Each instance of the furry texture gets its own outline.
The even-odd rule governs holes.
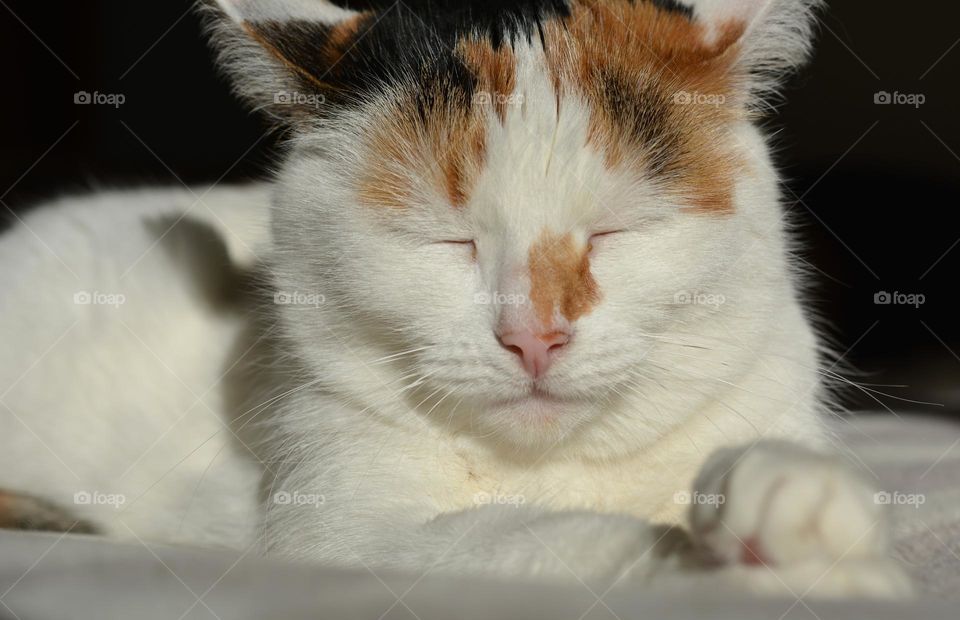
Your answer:
[[[801,0],[669,2],[606,0],[515,2],[501,14],[437,1],[384,8],[375,2],[336,7],[319,0],[220,0],[209,8],[220,57],[242,95],[291,126],[290,150],[271,189],[213,190],[202,203],[211,216],[179,219],[188,247],[221,247],[215,255],[162,251],[171,237],[154,233],[149,221],[188,213],[177,193],[116,194],[39,210],[1,240],[0,257],[23,268],[4,275],[3,337],[14,353],[0,366],[11,416],[1,416],[0,488],[21,489],[64,504],[83,489],[134,498],[126,508],[79,505],[76,512],[108,534],[265,547],[271,553],[329,563],[569,578],[568,567],[584,580],[609,583],[627,577],[670,584],[710,583],[767,592],[816,585],[823,594],[904,594],[910,587],[886,557],[881,514],[855,473],[810,451],[827,443],[820,417],[827,414],[815,338],[799,304],[774,169],[751,110],[806,53],[813,3]],[[266,273],[264,312],[254,313],[222,274],[197,278],[215,265],[225,265],[231,282],[251,266]],[[76,275],[82,286],[124,293],[129,301],[117,312],[62,304]],[[550,367],[521,363],[506,337],[518,333],[565,338],[543,354]],[[702,493],[725,501],[694,505],[692,535],[666,535],[651,523],[677,525]],[[52,299],[40,311],[22,304],[36,281]],[[34,242],[31,231],[55,247],[72,274]],[[69,333],[49,356],[43,352],[65,328]],[[721,446],[752,445],[746,452],[718,452]],[[269,202],[270,243],[261,237]],[[777,437],[805,447],[784,450]],[[25,476],[16,465],[37,462]],[[198,398],[209,411],[191,412]]]

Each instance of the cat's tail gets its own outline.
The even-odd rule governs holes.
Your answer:
[[[78,519],[67,510],[50,502],[28,495],[0,490],[0,529],[9,529],[94,534],[98,533],[96,528],[88,522]]]

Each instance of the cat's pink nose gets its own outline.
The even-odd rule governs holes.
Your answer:
[[[519,356],[526,371],[533,378],[540,378],[546,373],[553,360],[555,353],[569,342],[570,334],[564,331],[555,331],[539,334],[525,330],[500,334],[498,337],[502,345]]]

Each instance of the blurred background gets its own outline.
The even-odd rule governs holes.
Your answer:
[[[779,147],[777,161],[786,176],[785,204],[805,244],[801,256],[814,277],[808,293],[844,359],[860,371],[857,381],[878,385],[880,405],[863,390],[845,390],[846,402],[852,406],[906,413],[960,415],[960,333],[956,297],[960,259],[960,116],[956,112],[956,83],[960,70],[960,5],[940,3],[934,8],[907,10],[899,2],[837,1],[823,16],[817,49],[810,67],[790,82],[787,102],[767,123]],[[3,227],[37,200],[69,192],[128,185],[230,182],[262,177],[277,150],[278,136],[234,101],[212,63],[192,1],[134,2],[119,0],[50,3],[27,0],[0,0],[0,57],[4,65],[5,93],[0,99],[0,220]],[[122,105],[74,103],[84,93],[123,96]],[[897,399],[928,401],[944,406],[914,404]]]

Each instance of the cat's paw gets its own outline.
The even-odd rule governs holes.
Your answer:
[[[713,501],[693,501],[690,515],[693,540],[707,559],[726,566],[752,567],[764,573],[756,583],[771,583],[771,589],[809,590],[831,596],[854,595],[908,596],[912,588],[903,570],[889,556],[889,534],[883,506],[877,501],[871,484],[848,465],[836,459],[784,442],[764,442],[747,448],[724,450],[709,459],[696,483],[694,497]]]

